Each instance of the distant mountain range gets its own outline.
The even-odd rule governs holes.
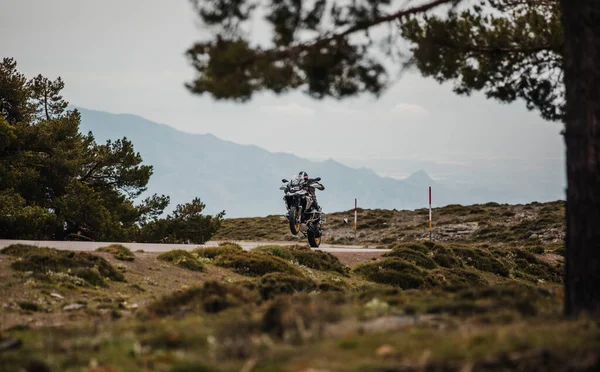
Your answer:
[[[112,114],[77,107],[82,115],[81,133],[91,131],[98,142],[125,137],[132,141],[136,150],[142,155],[145,163],[154,165],[154,173],[150,180],[146,194],[156,193],[170,195],[171,201],[170,210],[178,204],[190,201],[195,197],[200,197],[207,206],[206,212],[213,214],[225,209],[226,217],[251,217],[285,213],[280,187],[282,178],[289,178],[303,169],[312,177],[321,177],[326,190],[316,194],[325,212],[349,210],[354,207],[354,198],[358,199],[359,207],[366,208],[399,209],[415,209],[427,207],[427,187],[432,186],[435,206],[482,203],[491,201],[502,202],[513,202],[521,199],[517,193],[473,185],[452,186],[432,180],[425,171],[421,170],[402,180],[381,177],[368,168],[352,168],[332,160],[317,162],[300,158],[291,154],[270,152],[255,146],[237,144],[222,140],[212,135],[191,134],[129,114]]]

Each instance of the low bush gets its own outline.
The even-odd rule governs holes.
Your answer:
[[[214,259],[220,255],[230,253],[242,252],[243,250],[241,246],[234,244],[229,243],[227,244],[221,244],[217,247],[198,248],[192,251],[194,253],[201,257],[212,259]]]
[[[510,273],[508,268],[503,263],[488,252],[478,248],[458,247],[453,247],[452,250],[457,256],[461,258],[466,265],[471,266],[479,270],[496,274],[504,277],[508,277]]]
[[[264,300],[267,300],[273,298],[278,295],[285,294],[291,294],[299,292],[309,292],[314,290],[318,287],[312,280],[282,273],[270,273],[263,276],[260,281],[258,287],[259,292]]]
[[[134,261],[135,257],[134,253],[128,248],[122,245],[118,244],[114,244],[96,249],[96,251],[101,252],[107,252],[112,254],[116,259],[124,261]]]
[[[232,252],[220,255],[216,257],[214,263],[218,266],[232,269],[236,273],[243,275],[256,277],[257,276],[262,276],[269,273],[276,272],[286,273],[292,275],[303,276],[301,272],[285,260],[281,258],[261,252],[243,252]]]
[[[198,260],[198,256],[191,252],[183,250],[173,250],[161,254],[157,256],[157,259],[163,261],[171,263],[179,267],[187,269],[193,271],[197,271],[201,272],[204,271],[204,265]]]
[[[256,295],[246,289],[242,286],[230,284],[224,284],[214,281],[205,282],[203,286],[184,290],[170,294],[149,305],[147,310],[150,314],[154,314],[158,316],[166,316],[179,313],[196,312],[217,313],[229,308],[255,302],[257,300]]]
[[[386,258],[375,262],[358,265],[354,270],[357,274],[361,275],[368,280],[377,283],[397,286],[403,289],[409,289],[429,287],[435,284],[433,278],[431,278],[427,272],[410,263],[398,258]]]
[[[433,269],[438,267],[437,263],[430,257],[425,254],[418,251],[413,250],[406,248],[394,248],[393,250],[383,255],[383,257],[396,257],[402,259],[415,265],[427,269]]]
[[[35,278],[45,281],[52,281],[54,277],[61,276],[77,277],[86,283],[80,283],[77,280],[77,284],[88,284],[94,286],[107,286],[106,280],[121,281],[125,281],[124,276],[106,260],[100,257],[84,252],[63,251],[51,248],[39,248],[34,246],[22,245],[11,245],[0,252],[8,256],[18,257],[18,260],[12,263],[11,267],[15,270],[23,272],[32,272]]]

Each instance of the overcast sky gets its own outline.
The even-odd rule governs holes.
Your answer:
[[[51,78],[62,77],[66,84],[64,96],[73,105],[116,113],[131,113],[192,133],[209,133],[237,143],[255,144],[268,150],[290,152],[303,157],[345,159],[406,158],[442,161],[467,161],[471,159],[506,158],[538,159],[563,157],[564,149],[559,124],[544,122],[536,112],[528,112],[522,102],[507,105],[485,99],[480,94],[469,98],[456,96],[449,87],[421,77],[415,73],[405,75],[392,89],[379,99],[367,96],[345,101],[314,101],[299,93],[276,97],[265,93],[246,104],[218,103],[207,96],[192,96],[183,85],[192,79],[195,73],[185,60],[184,51],[202,35],[188,0],[109,0],[99,1],[77,0],[0,0],[0,57],[15,57],[21,71],[30,76],[39,73]]]

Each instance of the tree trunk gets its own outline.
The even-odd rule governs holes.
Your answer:
[[[565,137],[567,166],[566,249],[565,302],[564,310],[567,316],[576,316],[584,311],[600,316],[600,0],[561,0],[565,38],[565,57],[564,74],[566,93]]]

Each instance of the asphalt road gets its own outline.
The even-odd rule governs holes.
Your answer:
[[[219,241],[210,241],[202,245],[192,244],[164,244],[142,243],[126,243],[104,242],[44,241],[18,240],[0,240],[0,249],[15,244],[22,244],[66,250],[79,251],[92,251],[98,248],[112,244],[121,244],[134,251],[139,250],[143,250],[146,252],[164,252],[177,249],[190,250],[197,248],[218,246]],[[318,249],[323,251],[332,253],[337,252],[385,252],[390,250],[386,249],[363,248],[359,246],[322,244]],[[270,245],[278,245],[282,246],[299,244],[296,242],[283,242],[269,241],[257,242],[235,241],[238,244],[245,250],[250,250],[259,246]]]

